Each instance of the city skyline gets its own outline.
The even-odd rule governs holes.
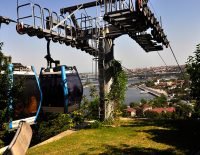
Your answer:
[[[154,11],[157,16],[162,16],[162,23],[164,30],[167,35],[172,47],[174,50],[178,60],[181,65],[187,61],[188,56],[192,55],[196,48],[196,44],[198,44],[200,40],[200,21],[196,20],[198,16],[198,7],[200,4],[200,2],[196,0],[192,3],[188,3],[188,1],[184,0],[181,1],[182,3],[175,2],[171,0],[166,1],[150,0],[149,5]],[[46,40],[44,39],[40,40],[35,37],[31,38],[26,35],[21,36],[16,32],[15,27],[15,23],[10,25],[2,25],[0,32],[0,41],[4,42],[3,50],[6,55],[10,55],[13,57],[13,61],[22,63],[24,65],[35,65],[38,71],[40,67],[46,67],[46,60],[43,58],[46,54]],[[116,39],[114,48],[115,52],[114,54],[116,59],[122,62],[122,65],[130,69],[134,68],[138,68],[156,66],[162,66],[164,65],[157,52],[146,53],[137,43],[127,36],[123,36]],[[55,59],[61,60],[61,64],[65,64],[71,66],[77,66],[79,72],[92,72],[92,56],[86,53],[79,50],[52,42],[51,45],[51,49],[52,57]],[[60,8],[68,6],[85,2],[88,2],[88,0],[76,1],[69,0],[69,1],[60,0],[56,2],[49,2],[45,0],[31,0],[35,3],[37,3],[44,7],[50,8],[52,10],[59,11]],[[16,19],[16,1],[10,1],[2,0],[0,8],[0,15],[9,17],[12,19]],[[176,65],[175,61],[169,49],[164,48],[164,50],[159,52],[162,56],[167,64],[168,65]]]

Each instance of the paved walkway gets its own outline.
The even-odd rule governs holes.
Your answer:
[[[54,141],[56,141],[68,135],[70,135],[76,132],[75,130],[68,130],[66,131],[65,131],[53,137],[51,137],[51,138],[36,145],[32,147],[32,148],[40,146],[46,144],[50,143]]]

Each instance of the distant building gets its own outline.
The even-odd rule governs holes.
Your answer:
[[[132,117],[136,116],[136,109],[132,108],[131,109],[128,105],[126,110],[125,108],[124,110],[126,114],[126,116],[128,116]]]
[[[168,112],[171,113],[175,112],[175,108],[173,107],[169,107],[167,108],[154,108],[151,110],[149,111],[155,112],[161,114],[159,113],[164,113]]]

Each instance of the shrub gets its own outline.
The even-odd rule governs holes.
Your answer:
[[[84,117],[82,112],[78,111],[74,111],[72,114],[73,123],[76,125],[79,125],[84,122]]]
[[[47,113],[46,114],[39,117],[41,118],[40,121],[39,119],[37,124],[33,126],[33,136],[34,134],[32,141],[32,145],[34,145],[42,141],[49,139],[49,138],[58,134],[68,129],[69,129],[74,126],[73,120],[72,119],[69,114]]]
[[[92,129],[97,128],[102,128],[103,126],[102,122],[96,120],[91,124],[91,128],[94,128]]]
[[[160,114],[156,112],[147,110],[147,111],[144,112],[145,117],[155,119],[159,119],[160,118]]]

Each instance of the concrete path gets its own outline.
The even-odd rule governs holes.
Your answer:
[[[56,141],[68,135],[70,135],[76,132],[75,130],[68,130],[66,131],[65,131],[53,137],[51,137],[51,138],[36,145],[32,147],[32,148],[40,146],[46,144],[50,143],[54,141]]]

